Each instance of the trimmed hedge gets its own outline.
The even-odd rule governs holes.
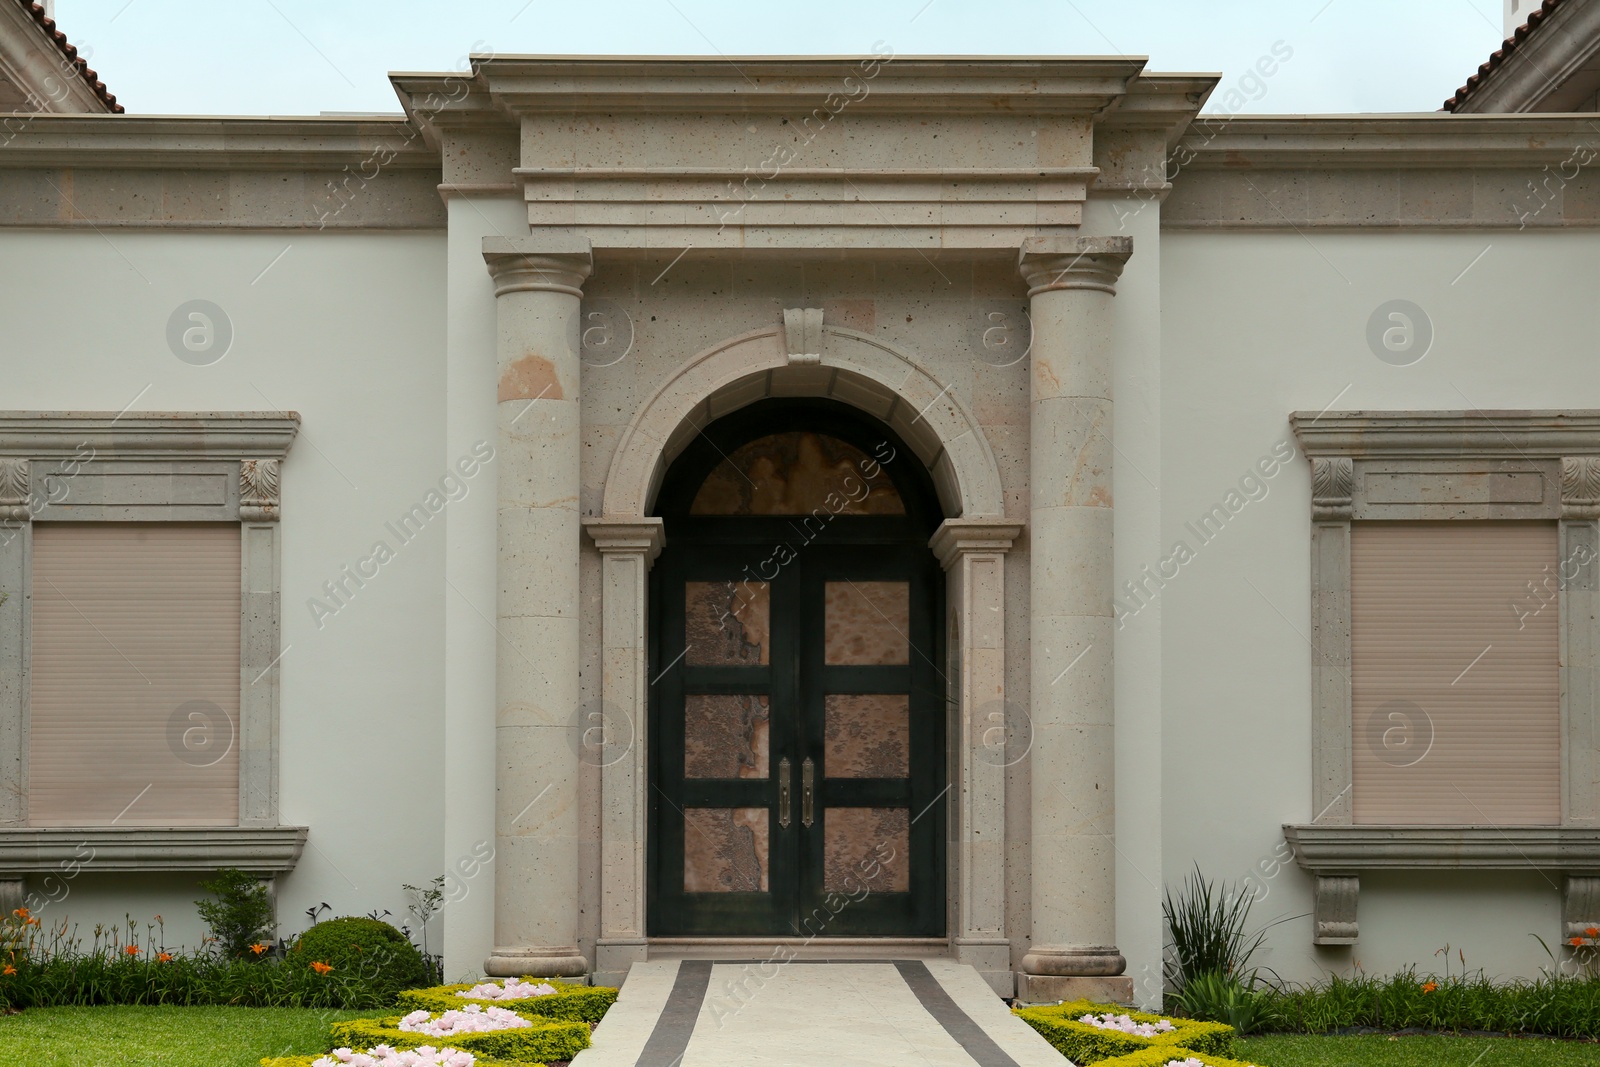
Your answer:
[[[325,920],[314,925],[299,936],[285,955],[286,966],[304,972],[317,961],[332,966],[334,975],[358,974],[370,985],[393,992],[422,985],[431,978],[420,953],[401,932],[389,923],[367,917],[353,916]]]
[[[539,1017],[550,1020],[598,1023],[616,1000],[619,992],[617,988],[590,986],[564,983],[559,980],[526,978],[528,982],[546,981],[557,989],[557,993],[535,998],[493,1000],[455,996],[457,992],[472,988],[475,983],[455,984],[403,991],[397,995],[395,1004],[405,1012],[422,1009],[434,1014],[471,1005],[504,1007],[528,1018]]]
[[[1181,1048],[1206,1056],[1225,1057],[1233,1053],[1234,1028],[1225,1024],[1169,1017],[1175,1030],[1148,1038],[1100,1028],[1077,1021],[1085,1014],[1127,1014],[1137,1022],[1156,1023],[1164,1016],[1130,1011],[1120,1006],[1097,1004],[1087,1001],[1074,1001],[1052,1006],[1013,1009],[1013,1013],[1022,1018],[1068,1059],[1079,1065],[1094,1064],[1148,1050],[1160,1051]]]
[[[437,1047],[444,1045],[471,1053],[520,1065],[535,1064],[547,1060],[569,1060],[590,1046],[590,1025],[580,1021],[535,1022],[531,1027],[439,1037],[399,1030],[400,1015],[381,1019],[356,1019],[331,1024],[330,1033],[336,1047],[364,1048],[385,1044],[397,1049],[411,1049],[427,1045]]]
[[[1148,1048],[1125,1056],[1099,1061],[1094,1067],[1164,1067],[1169,1061],[1194,1057],[1200,1060],[1209,1067],[1257,1067],[1240,1061],[1181,1047]]]
[[[261,1067],[311,1067],[317,1059],[330,1054],[320,1053],[313,1055],[286,1057],[268,1057],[260,1060]],[[524,1064],[513,1064],[506,1061],[494,1060],[475,1056],[475,1067],[530,1067]],[[449,1044],[441,1047],[457,1048],[455,1044]],[[531,1067],[546,1067],[542,1064],[534,1064]]]

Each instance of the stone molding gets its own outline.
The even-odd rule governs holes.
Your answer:
[[[1475,75],[1444,106],[1457,115],[1481,113],[1571,112],[1587,110],[1595,93],[1595,58],[1600,49],[1600,8],[1588,3],[1565,3],[1548,7],[1540,23],[1505,50],[1503,62],[1487,64],[1488,73]]]
[[[264,826],[256,827],[178,827],[164,828],[124,827],[0,827],[0,871],[7,875],[61,873],[74,864],[90,872],[209,871],[224,867],[271,874],[293,871],[301,855],[310,830],[302,826]]]
[[[1069,289],[1090,289],[1114,294],[1117,281],[1134,248],[1131,236],[1081,236],[1077,237],[1034,237],[1023,242],[1019,258],[1019,271],[1030,288],[1028,295],[1032,298],[1047,291]]]
[[[1564,518],[1593,520],[1600,517],[1600,456],[1568,456],[1562,458],[1560,476],[1562,511]]]
[[[495,295],[499,297],[513,292],[534,291],[555,292],[581,299],[583,295],[582,286],[593,271],[592,251],[586,239],[553,239],[542,237],[520,238],[488,237],[483,239],[483,255],[496,285]]]
[[[601,553],[635,553],[644,557],[647,563],[652,562],[658,557],[665,544],[663,519],[656,517],[647,517],[643,519],[593,518],[584,521],[584,527]]]
[[[0,520],[25,521],[31,518],[31,500],[29,462],[28,458],[12,457],[0,458]]]
[[[1374,870],[1548,870],[1600,873],[1600,827],[1441,825],[1412,826],[1284,824],[1283,833],[1300,867],[1316,875],[1351,874]]]
[[[1399,411],[1293,412],[1290,422],[1306,454],[1313,457],[1338,455],[1361,459],[1392,458],[1474,458],[1600,456],[1600,410],[1446,411]]]
[[[640,407],[619,439],[605,481],[602,515],[609,519],[647,516],[667,465],[709,421],[770,395],[816,395],[841,400],[889,423],[930,469],[946,514],[968,517],[997,517],[1004,514],[1003,495],[996,460],[980,425],[949,387],[909,355],[880,339],[839,327],[823,326],[821,362],[813,366],[790,366],[782,327],[774,326],[732,337],[690,358]]]
[[[1352,458],[1346,456],[1316,457],[1312,459],[1312,499],[1314,519],[1350,519],[1354,479]]]
[[[70,411],[8,411],[0,411],[0,456],[20,456],[37,460],[81,458],[81,445],[93,449],[96,460],[134,458],[153,460],[282,458],[288,452],[301,421],[297,412],[143,412],[122,414]]]
[[[1026,526],[1023,522],[978,518],[968,519],[958,518],[946,520],[939,526],[928,543],[944,569],[948,570],[959,561],[963,554],[977,552],[1005,555]]]

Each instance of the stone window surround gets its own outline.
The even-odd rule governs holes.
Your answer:
[[[0,602],[0,768],[11,787],[0,793],[0,904],[16,906],[27,874],[75,875],[81,867],[99,871],[205,871],[229,865],[269,876],[294,869],[309,829],[278,825],[280,612],[279,465],[292,443],[300,421],[298,413],[235,412],[125,413],[0,411],[0,584],[19,593]],[[31,556],[33,523],[49,521],[204,521],[240,523],[242,543],[241,588],[240,812],[238,826],[154,827],[147,826],[35,827],[27,825],[28,658],[31,639]]]
[[[1312,466],[1311,606],[1313,749],[1313,822],[1282,827],[1299,865],[1315,877],[1314,944],[1355,944],[1360,872],[1367,870],[1530,870],[1563,876],[1563,941],[1600,924],[1600,754],[1583,743],[1600,723],[1600,592],[1600,564],[1593,563],[1600,542],[1600,415],[1597,411],[1294,412],[1289,421]],[[1350,675],[1350,523],[1361,520],[1422,521],[1547,520],[1559,525],[1559,560],[1588,557],[1558,588],[1561,637],[1560,683],[1563,744],[1562,821],[1557,827],[1354,825],[1351,796],[1353,728]]]

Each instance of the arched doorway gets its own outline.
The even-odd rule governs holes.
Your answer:
[[[667,544],[651,573],[649,762],[648,925],[650,936],[942,936],[946,931],[945,890],[947,689],[944,664],[942,572],[927,543],[943,517],[931,477],[901,436],[858,410],[833,400],[766,399],[708,425],[673,461],[656,500]]]

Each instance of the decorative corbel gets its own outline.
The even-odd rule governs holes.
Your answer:
[[[1562,457],[1561,465],[1562,518],[1570,520],[1600,520],[1600,456]]]
[[[1319,875],[1315,876],[1314,919],[1314,945],[1347,945],[1356,943],[1358,936],[1357,908],[1359,893],[1359,877],[1354,875]]]
[[[31,519],[30,481],[30,464],[27,458],[3,457],[0,461],[0,520],[26,522]]]
[[[783,315],[788,359],[789,364],[819,364],[821,360],[823,309],[784,309]]]
[[[240,492],[240,520],[248,522],[273,522],[279,520],[281,510],[279,496],[279,459],[248,459],[241,461]]]
[[[1582,939],[1585,944],[1594,945],[1598,939],[1589,932],[1600,927],[1600,878],[1592,874],[1569,874],[1565,877],[1563,889],[1563,940],[1570,944],[1574,938]]]
[[[1350,520],[1352,513],[1353,489],[1353,459],[1347,456],[1312,457],[1312,503],[1314,520]]]

